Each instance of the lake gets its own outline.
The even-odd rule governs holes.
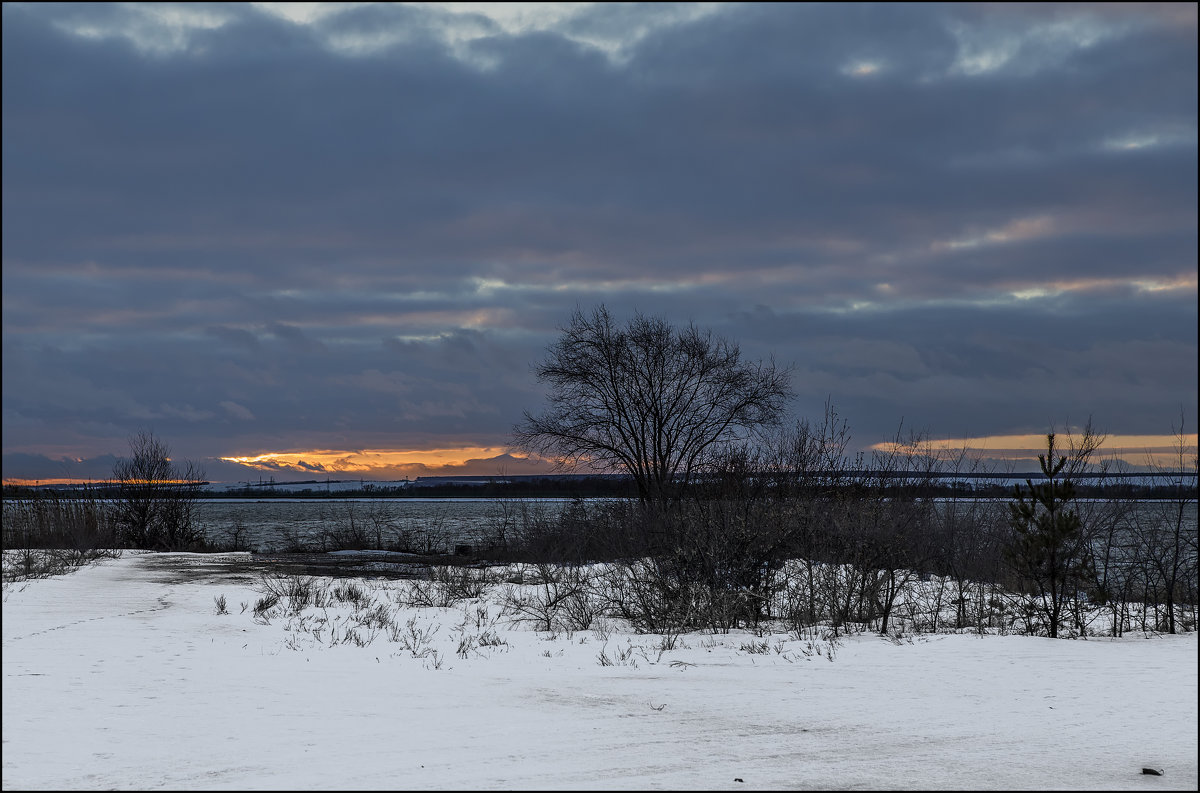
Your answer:
[[[523,517],[557,514],[571,499],[401,499],[275,499],[254,501],[245,499],[204,499],[196,502],[196,516],[211,542],[231,542],[237,533],[240,546],[257,551],[310,549],[317,550],[362,547],[408,550],[426,553],[452,552],[457,544],[481,545],[520,524]]]
[[[203,499],[196,502],[196,516],[211,542],[227,543],[238,533],[239,547],[258,551],[315,550],[321,551],[356,548],[377,548],[432,553],[451,553],[457,545],[485,546],[503,534],[510,539],[523,520],[556,516],[572,499],[405,498],[401,499]],[[1086,520],[1104,509],[1104,502],[1081,501],[1078,505]],[[1167,504],[1163,502],[1144,502],[1136,508],[1145,520]],[[966,509],[986,503],[1006,515],[1005,502],[983,502],[959,501],[955,508]],[[1190,531],[1195,532],[1196,504],[1190,504],[1185,512]]]
[[[279,499],[201,499],[195,502],[195,517],[211,543],[226,545],[236,540],[238,549],[260,551],[325,551],[343,549],[371,549],[402,550],[423,553],[453,553],[457,545],[488,546],[503,537],[513,539],[521,526],[537,519],[555,517],[573,500],[562,498],[497,499],[493,498]],[[1171,506],[1166,502],[1143,502],[1136,505],[1135,515],[1144,526],[1162,520],[1161,509]],[[1001,525],[1008,514],[1003,502],[961,500],[955,503],[954,509],[996,508]],[[1086,523],[1091,524],[1107,510],[1105,502],[1079,502]],[[1196,505],[1192,502],[1185,511],[1185,533],[1195,536]],[[5,501],[6,527],[8,510],[21,502]]]

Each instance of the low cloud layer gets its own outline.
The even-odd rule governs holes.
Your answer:
[[[744,354],[793,366],[797,416],[816,415],[831,397],[865,448],[904,426],[952,438],[1034,433],[1089,417],[1112,434],[1167,434],[1182,416],[1194,431],[1197,411],[1197,31],[1195,6],[655,4],[513,7],[482,13],[431,5],[328,6],[286,13],[260,5],[9,5],[3,7],[3,442],[6,479],[61,461],[121,454],[132,431],[152,428],[186,458],[208,459],[316,449],[427,449],[505,447],[511,425],[543,399],[530,369],[574,309],[604,302],[620,318],[638,311],[699,324],[740,343]]]

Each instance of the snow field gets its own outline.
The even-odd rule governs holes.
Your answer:
[[[63,576],[5,585],[3,608],[3,784],[4,788],[401,789],[762,789],[828,788],[958,789],[1197,789],[1197,635],[1058,640],[1018,636],[926,635],[891,639],[863,633],[831,641],[819,635],[686,633],[676,637],[632,633],[611,617],[584,631],[539,632],[504,609],[504,584],[446,607],[410,605],[421,598],[408,581],[314,579],[310,605],[294,611],[286,594],[256,614],[267,581],[215,571],[220,556],[127,553]],[[1165,768],[1162,778],[1141,775],[1144,764]],[[305,581],[276,578],[277,589]],[[221,595],[229,613],[217,614]]]

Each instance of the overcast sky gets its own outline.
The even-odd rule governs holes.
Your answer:
[[[3,474],[6,478],[105,477],[132,432],[148,428],[221,481],[262,473],[217,458],[298,452],[310,470],[273,458],[279,479],[336,473],[345,457],[358,477],[530,470],[504,454],[512,424],[544,402],[531,368],[575,310],[603,303],[622,320],[636,311],[705,327],[740,344],[744,356],[794,366],[795,416],[817,417],[828,397],[849,421],[857,447],[888,440],[899,426],[949,439],[1040,433],[1092,420],[1113,437],[1169,434],[1181,419],[1195,433],[1197,409],[1197,5],[836,5],[741,4],[385,5],[3,4]]]

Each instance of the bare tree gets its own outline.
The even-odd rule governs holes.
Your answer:
[[[1196,446],[1190,444],[1184,430],[1184,415],[1181,410],[1179,426],[1172,426],[1174,438],[1171,462],[1165,466],[1152,458],[1147,461],[1154,474],[1155,486],[1165,492],[1166,497],[1147,503],[1134,510],[1134,530],[1146,572],[1146,600],[1163,606],[1163,613],[1156,627],[1172,634],[1178,631],[1177,610],[1181,603],[1196,606],[1197,528],[1196,514],[1198,461]]]
[[[950,601],[955,613],[953,627],[959,629],[972,626],[981,632],[985,627],[986,590],[1000,579],[1000,554],[998,548],[998,525],[1008,513],[1007,505],[977,497],[961,479],[962,475],[985,475],[993,472],[995,467],[986,463],[979,453],[965,444],[958,449],[946,450],[942,459],[952,490],[948,497],[937,500],[931,520],[931,531],[935,548],[934,572],[947,577],[938,581],[950,583]],[[940,619],[939,609],[932,614],[933,630],[937,630]],[[939,601],[943,590],[938,584]],[[1004,515],[1000,514],[999,506],[1004,506]]]
[[[513,435],[516,447],[572,465],[586,465],[595,470],[622,470],[633,476],[641,502],[657,502],[677,492],[691,480],[707,454],[720,445],[744,438],[758,428],[776,425],[791,394],[789,372],[770,363],[742,361],[738,345],[690,325],[676,329],[664,319],[636,314],[626,327],[619,327],[603,304],[587,316],[579,309],[536,371],[538,380],[550,386],[548,410],[538,417],[525,412],[524,421],[514,427]]]
[[[113,478],[117,486],[116,511],[121,540],[126,547],[160,550],[180,550],[193,548],[203,542],[203,530],[195,521],[194,510],[197,489],[204,480],[204,472],[196,464],[189,462],[180,467],[170,459],[170,447],[151,432],[141,431],[129,438],[130,456],[117,461],[113,468]]]
[[[859,539],[863,546],[860,554],[877,573],[875,590],[871,595],[880,623],[880,633],[886,635],[898,597],[920,573],[928,570],[937,555],[936,540],[931,529],[935,522],[933,493],[942,482],[943,460],[923,433],[910,433],[905,439],[898,428],[893,442],[883,449],[878,449],[872,454],[871,499],[861,508],[870,519],[867,523],[868,530]]]

